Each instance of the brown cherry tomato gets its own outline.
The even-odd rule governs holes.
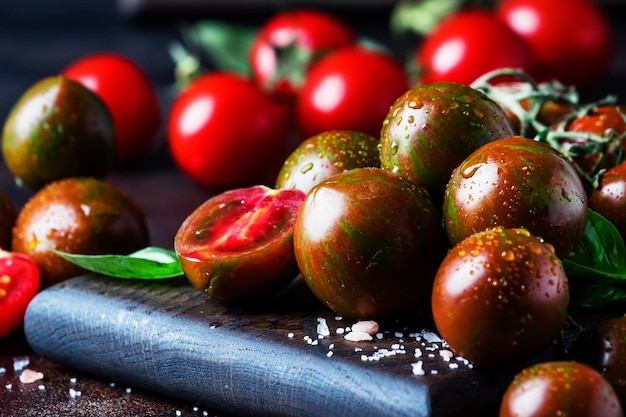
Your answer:
[[[518,365],[545,350],[558,334],[566,320],[569,301],[568,281],[561,263],[550,247],[524,229],[496,228],[472,235],[453,247],[441,264],[436,275],[432,295],[432,311],[437,329],[453,350],[478,365],[502,368]]]
[[[615,392],[609,383],[595,370],[587,365],[573,361],[555,361],[539,363],[524,369],[516,375],[503,396],[500,409],[499,417],[555,417],[559,416],[576,417],[623,417],[623,411]]]

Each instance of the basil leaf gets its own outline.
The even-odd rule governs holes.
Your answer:
[[[626,249],[623,238],[612,223],[597,212],[589,209],[587,222],[582,238],[569,255],[563,261],[563,265],[569,280],[570,294],[570,300],[572,304],[589,307],[599,307],[626,302]]]
[[[609,283],[615,281],[626,284],[626,250],[623,238],[611,222],[593,210],[589,209],[587,223],[582,238],[568,256],[562,261],[568,277],[573,276],[588,279],[599,279]]]
[[[54,249],[50,249],[55,253],[67,260],[89,271],[109,276],[120,278],[149,279],[163,279],[181,276],[183,273],[175,253],[161,248],[153,247],[148,247],[127,255],[106,254],[104,255],[94,255],[74,254],[61,251]]]

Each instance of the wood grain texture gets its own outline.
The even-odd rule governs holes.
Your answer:
[[[314,298],[301,279],[272,299],[258,305],[241,307],[221,305],[192,287],[183,278],[163,281],[117,280],[92,274],[76,278],[41,292],[30,305],[26,316],[25,331],[28,341],[36,352],[58,363],[129,385],[238,415],[271,416],[413,416],[452,416],[463,410],[464,415],[491,415],[496,408],[501,394],[512,375],[478,370],[462,358],[447,356],[450,352],[434,333],[428,315],[417,312],[408,325],[399,321],[380,323],[379,336],[368,342],[349,342],[342,333],[354,323],[337,317]],[[323,337],[317,333],[320,320],[327,322],[331,334]]]

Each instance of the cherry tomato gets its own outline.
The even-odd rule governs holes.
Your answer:
[[[561,263],[550,246],[524,229],[508,229],[499,227],[474,234],[453,247],[441,264],[436,274],[432,295],[432,311],[436,326],[441,335],[456,352],[478,365],[504,368],[521,364],[548,348],[565,323],[569,301],[568,281]]]
[[[555,149],[546,143],[520,137],[512,137],[493,141],[480,147],[467,157],[453,172],[445,190],[443,210],[445,225],[450,241],[454,244],[475,233],[495,226],[514,227],[524,227],[555,247],[557,255],[562,258],[568,255],[583,235],[587,218],[587,196],[581,180],[573,165]]]
[[[499,414],[500,417],[552,417],[557,416],[580,417],[623,417],[623,411],[615,392],[606,379],[595,370],[587,365],[573,361],[554,361],[539,363],[524,369],[517,374],[507,389],[503,397]]]
[[[568,353],[570,358],[588,364],[602,374],[612,386],[619,398],[622,404],[626,404],[626,315],[612,318],[604,319],[580,333],[572,345]]]
[[[326,56],[311,68],[298,98],[297,107],[297,121],[301,137],[307,138],[328,130],[352,130],[379,137],[383,121],[395,100],[409,89],[409,81],[403,66],[395,59],[385,52],[357,47],[340,49]]]
[[[279,156],[282,161],[287,153],[288,121],[286,108],[273,102],[270,97],[249,80],[233,73],[217,72],[203,75],[192,82],[174,101],[169,114],[168,127],[168,143],[173,159],[185,174],[202,185],[222,189],[255,183],[258,179]]]
[[[117,164],[125,164],[135,160],[149,151],[156,141],[161,121],[161,112],[155,90],[143,69],[129,58],[121,54],[101,52],[84,56],[69,64],[61,73],[67,77],[79,82],[97,94],[105,102],[112,116],[116,133],[116,152],[115,159]]]
[[[185,275],[191,284],[213,298],[225,302],[249,301],[271,295],[289,284],[298,274],[293,243],[293,235],[297,212],[306,194],[300,190],[276,190],[260,185],[250,187],[229,190],[212,197],[194,211],[182,224],[175,236],[175,250]]]
[[[22,324],[27,307],[36,294],[39,288],[40,280],[39,270],[37,265],[33,259],[26,255],[17,253],[0,250],[0,318],[0,339],[14,331]]]
[[[496,12],[500,19],[528,44],[542,71],[566,84],[572,84],[579,88],[588,87],[605,75],[611,64],[614,52],[614,41],[610,24],[600,9],[592,0],[502,0],[496,7]]]
[[[423,84],[446,81],[455,82],[469,85],[483,74],[496,69],[508,67],[522,69],[532,73],[534,64],[530,51],[526,43],[488,11],[464,9],[445,18],[424,40],[418,48],[414,59],[419,71],[419,82]]]
[[[275,15],[260,28],[253,42],[250,52],[249,59],[254,81],[267,91],[271,92],[277,96],[282,96],[288,99],[293,98],[303,82],[307,70],[310,64],[329,52],[338,48],[352,45],[356,43],[357,37],[351,27],[331,14],[317,10],[302,9],[282,12]]]
[[[624,162],[608,170],[601,175],[598,186],[593,188],[589,192],[589,198],[588,203],[589,207],[603,216],[610,221],[617,229],[623,238],[626,239],[626,162]]]

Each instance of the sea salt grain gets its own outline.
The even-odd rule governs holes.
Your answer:
[[[69,390],[69,394],[70,398],[76,398],[81,396],[82,392],[74,389],[75,388],[70,388]]]
[[[354,330],[346,334],[345,334],[344,338],[349,341],[357,342],[364,341],[370,341],[372,340],[372,336],[365,332],[354,331]]]
[[[43,379],[44,378],[44,374],[40,372],[29,369],[25,369],[20,373],[19,378],[20,382],[24,384],[29,384]]]
[[[420,376],[425,375],[425,372],[423,368],[423,364],[422,360],[411,364],[412,369],[412,373],[415,375],[419,375]]]
[[[352,325],[351,331],[356,332],[363,332],[368,334],[372,336],[378,332],[379,328],[378,323],[372,320],[362,320]]]
[[[324,318],[318,318],[317,331],[318,337],[321,336],[322,338],[328,336],[330,336],[330,331],[326,321]]]
[[[2,375],[6,373],[6,368],[2,367],[0,367],[0,375]]]
[[[13,368],[15,372],[20,372],[30,364],[30,360],[28,356],[18,356],[20,357],[15,357],[13,360]]]

